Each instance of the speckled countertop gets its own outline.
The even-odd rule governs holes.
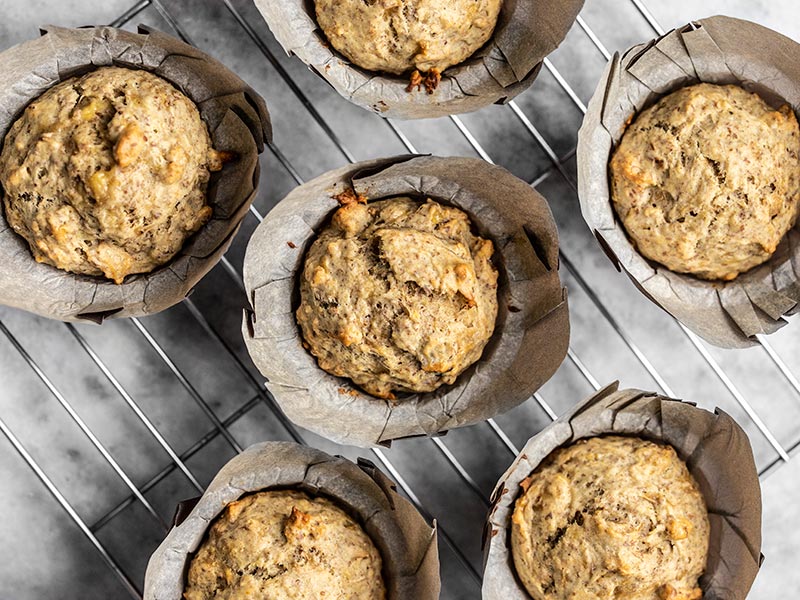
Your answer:
[[[250,214],[227,257],[199,286],[190,300],[162,314],[135,321],[69,326],[0,307],[0,508],[0,599],[127,598],[123,578],[140,591],[147,558],[160,541],[177,501],[194,495],[239,448],[266,439],[290,439],[264,400],[260,377],[248,360],[239,331],[245,299],[238,278],[246,242],[258,220]],[[792,456],[800,436],[800,340],[800,325],[792,323],[768,339],[779,363],[763,348],[733,352],[695,345],[670,318],[646,300],[609,264],[581,219],[574,190],[574,150],[582,113],[606,61],[601,48],[613,52],[653,37],[654,30],[633,0],[587,0],[581,24],[577,23],[532,88],[517,99],[518,109],[564,164],[566,177],[552,168],[550,158],[512,108],[493,106],[462,118],[393,123],[408,143],[419,151],[444,155],[487,156],[536,186],[552,203],[567,260],[561,271],[570,292],[573,354],[540,393],[548,408],[558,414],[592,391],[594,384],[620,380],[623,386],[657,390],[656,372],[676,395],[709,408],[720,406],[738,419],[749,433],[764,478],[766,562],[750,597],[761,600],[797,596],[800,589],[800,457],[784,464],[738,400],[744,400]],[[232,68],[265,96],[274,120],[276,149],[262,155],[262,185],[254,207],[263,214],[297,184],[348,161],[407,152],[408,146],[384,121],[347,103],[295,59],[285,57],[250,0],[104,0],[4,0],[0,5],[0,50],[37,35],[39,25],[144,24],[185,37]],[[484,424],[452,432],[440,440],[405,440],[380,453],[339,447],[306,433],[311,444],[352,458],[363,455],[388,468],[437,519],[453,545],[440,541],[445,599],[479,598],[480,536],[488,494],[513,457],[497,432]],[[645,0],[656,24],[666,29],[715,13],[750,18],[800,41],[800,8],[795,0]],[[511,443],[519,446],[551,420],[545,407],[532,400],[495,421]],[[647,365],[637,358],[626,340],[650,360]],[[186,472],[176,467],[168,451],[177,453]],[[123,575],[118,578],[94,542]],[[50,494],[42,477],[58,492]]]

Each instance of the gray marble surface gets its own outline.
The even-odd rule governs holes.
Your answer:
[[[227,257],[233,270],[220,265],[200,284],[189,302],[147,319],[70,327],[0,306],[0,417],[8,434],[0,436],[0,598],[18,600],[60,598],[125,598],[127,590],[77,523],[83,523],[133,585],[140,590],[147,557],[162,538],[177,501],[196,495],[196,489],[130,406],[136,404],[202,487],[239,448],[266,439],[290,439],[262,396],[259,377],[247,357],[239,332],[244,297],[238,277],[246,242],[258,220],[250,214]],[[581,219],[574,190],[574,148],[582,114],[578,103],[587,103],[606,60],[584,30],[576,24],[532,89],[518,98],[518,106],[564,163],[567,178],[552,170],[548,156],[509,107],[494,106],[460,118],[479,146],[496,162],[529,181],[546,176],[536,187],[550,200],[559,225],[564,255],[576,271],[561,267],[570,293],[574,356],[540,392],[557,414],[593,390],[587,373],[602,384],[619,378],[623,385],[656,390],[657,384],[581,284],[585,282],[629,339],[646,355],[674,393],[708,408],[721,407],[739,420],[750,434],[760,469],[778,462],[778,454],[676,323],[646,300],[605,259]],[[262,215],[296,184],[287,164],[304,180],[347,162],[347,155],[359,160],[408,150],[385,122],[347,103],[296,60],[284,56],[250,0],[163,0],[159,2],[52,0],[3,0],[0,4],[0,50],[35,36],[41,24],[78,25],[112,23],[134,6],[140,10],[123,24],[133,30],[139,22],[185,37],[235,70],[266,97],[275,123],[275,142],[286,162],[268,150],[262,157],[263,183],[255,205]],[[432,440],[407,440],[382,453],[441,527],[472,569],[481,570],[480,532],[491,487],[513,457],[487,424],[449,433],[442,442],[475,484],[471,489]],[[750,598],[796,597],[800,588],[800,485],[800,458],[770,470],[764,480],[766,562]],[[800,443],[800,395],[762,348],[735,351],[707,350],[786,450]],[[795,1],[647,0],[649,10],[664,29],[716,13],[750,18],[800,40],[800,9]],[[653,37],[653,30],[631,0],[588,0],[581,18],[611,52]],[[418,151],[444,155],[478,155],[452,119],[394,123]],[[550,421],[547,412],[532,399],[496,421],[518,447]],[[441,542],[445,599],[479,598],[478,585],[448,544]],[[792,323],[769,339],[790,372],[800,374],[799,326]],[[25,461],[13,442],[18,442],[74,512],[73,519]],[[377,460],[372,452],[335,446],[306,432],[307,441],[327,451]],[[319,122],[298,97],[307,98],[319,113]],[[131,487],[141,491],[146,503],[132,497]],[[94,444],[73,416],[96,437]],[[225,424],[227,437],[219,434],[218,422]]]

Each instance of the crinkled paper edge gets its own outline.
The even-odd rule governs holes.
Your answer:
[[[548,204],[535,190],[503,169],[476,159],[404,156],[356,164],[326,174],[294,190],[269,213],[250,240],[244,264],[245,285],[254,313],[246,313],[242,333],[253,361],[267,379],[267,387],[291,421],[337,442],[364,447],[387,443],[393,439],[419,435],[435,435],[450,429],[477,423],[518,405],[550,378],[566,356],[569,337],[568,303],[558,275],[558,235]],[[339,203],[331,197],[351,186],[372,200],[401,195],[427,196],[453,204],[469,213],[481,234],[490,237],[503,261],[499,283],[499,313],[495,332],[482,357],[452,385],[430,393],[409,395],[394,402],[369,396],[346,380],[324,372],[304,346],[294,315],[293,298],[306,249]]]
[[[663,95],[681,87],[702,81],[716,83],[734,83],[761,94],[772,103],[789,102],[797,112],[800,108],[800,44],[755,23],[716,15],[673,31],[657,39],[614,56],[606,70],[589,105],[579,136],[578,153],[579,197],[584,218],[617,268],[623,268],[642,292],[692,330],[715,345],[732,348],[746,347],[757,344],[756,334],[771,334],[786,323],[782,316],[794,313],[800,300],[800,224],[789,232],[769,261],[729,282],[710,282],[673,272],[644,258],[633,246],[615,215],[610,199],[607,165],[614,145],[621,137],[628,118]]]
[[[438,89],[431,96],[423,91],[411,93],[406,92],[407,81],[400,77],[377,74],[354,66],[331,48],[316,21],[312,2],[305,0],[256,0],[256,5],[275,36],[287,53],[297,55],[313,71],[329,82],[341,95],[357,105],[387,117],[408,119],[437,117],[476,110],[490,104],[508,102],[531,85],[542,66],[542,60],[562,43],[583,5],[583,0],[563,0],[544,2],[537,0],[506,0],[498,25],[491,40],[473,56],[462,63],[445,71]]]
[[[172,529],[149,560],[145,577],[144,600],[182,600],[189,560],[201,543],[210,524],[228,504],[248,493],[273,488],[291,488],[334,499],[358,520],[380,551],[384,564],[383,572],[389,600],[437,600],[440,589],[438,551],[435,525],[431,528],[409,502],[397,494],[392,482],[367,460],[360,459],[358,465],[340,457],[333,457],[321,451],[289,442],[267,442],[251,446],[224,466],[215,477],[186,519]]]
[[[699,580],[706,600],[744,600],[757,574],[761,561],[761,492],[753,454],[747,435],[730,416],[718,409],[713,414],[690,403],[635,389],[619,390],[615,382],[593,395],[530,439],[496,486],[484,537],[485,556],[483,600],[529,600],[529,596],[516,576],[509,540],[510,521],[522,481],[555,449],[583,438],[607,434],[631,435],[671,444],[685,463],[699,485],[707,504],[711,529],[709,553],[706,572]]]
[[[146,69],[171,82],[194,101],[207,125],[216,149],[236,152],[240,158],[225,166],[220,174],[212,179],[208,194],[214,212],[210,221],[192,237],[169,263],[148,274],[129,276],[121,286],[100,278],[75,275],[34,261],[26,242],[12,230],[0,213],[0,260],[4,265],[0,272],[0,302],[48,317],[65,321],[86,320],[100,322],[104,319],[144,315],[160,311],[183,300],[195,285],[216,263],[230,244],[255,195],[260,173],[258,155],[271,137],[270,119],[263,99],[222,64],[189,45],[160,32],[141,29],[139,34],[108,27],[77,29],[48,27],[40,37],[0,53],[0,139],[29,102],[60,81],[99,66],[114,65]]]

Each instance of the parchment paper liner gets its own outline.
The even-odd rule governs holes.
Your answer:
[[[208,194],[214,212],[210,222],[188,240],[179,253],[166,265],[148,274],[129,276],[121,286],[103,278],[75,275],[34,261],[27,243],[10,228],[0,212],[0,303],[64,321],[90,320],[101,322],[104,318],[138,316],[158,312],[181,301],[194,286],[217,262],[230,244],[255,195],[260,173],[258,155],[271,137],[270,119],[263,99],[225,66],[193,47],[162,33],[140,28],[140,35],[108,27],[77,29],[48,27],[40,38],[23,43],[0,54],[0,140],[28,103],[58,82],[101,66],[113,65],[145,69],[171,82],[195,102],[209,130],[215,149],[235,152],[240,156],[212,178]]]
[[[561,287],[558,272],[558,240],[556,227],[546,200],[525,183],[504,170],[477,159],[405,156],[359,163],[326,174],[294,190],[270,212],[249,241],[244,267],[245,286],[255,313],[245,314],[243,334],[252,359],[267,379],[267,387],[290,419],[302,426],[339,443],[363,446],[382,444],[401,437],[436,434],[452,428],[473,424],[505,411],[524,401],[554,373],[566,355],[569,333],[566,289]],[[371,397],[344,379],[335,377],[318,368],[316,359],[305,349],[293,312],[298,304],[296,278],[302,270],[305,251],[339,203],[331,197],[350,187],[372,200],[402,195],[434,198],[467,211],[480,234],[495,241],[495,257],[502,256],[498,289],[499,309],[495,332],[479,361],[461,375],[455,384],[430,393],[409,395],[394,402]]]
[[[408,119],[437,117],[476,110],[493,103],[506,103],[530,86],[541,68],[543,59],[557,48],[566,36],[583,5],[583,0],[505,0],[495,32],[487,44],[467,60],[444,71],[440,85],[432,96],[423,91],[407,93],[408,76],[396,76],[364,70],[354,65],[333,50],[323,32],[317,25],[313,0],[254,0],[257,6],[277,40],[289,55],[296,55],[343,96],[355,104],[384,116]]]
[[[648,43],[633,47],[622,55],[616,54],[609,64],[590,103],[579,134],[578,155],[579,197],[584,218],[617,268],[624,270],[643,293],[699,335],[715,345],[732,348],[747,347],[757,343],[755,335],[772,333],[785,324],[782,316],[796,312],[800,294],[800,224],[787,234],[769,261],[729,282],[710,282],[679,274],[646,259],[633,247],[610,202],[607,164],[630,116],[675,89],[703,81],[721,84],[739,84],[777,105],[789,102],[797,113],[800,108],[800,44],[757,24],[722,16],[716,16],[692,23]]]
[[[359,522],[380,551],[383,562],[383,574],[389,600],[435,600],[439,598],[440,585],[436,525],[431,528],[409,502],[396,493],[393,482],[367,460],[359,459],[358,465],[340,457],[333,457],[319,450],[289,442],[267,442],[252,446],[226,464],[218,473],[188,517],[172,530],[150,558],[145,577],[144,600],[181,600],[191,554],[199,547],[210,524],[228,504],[248,493],[273,488],[292,488],[333,499]]]
[[[689,403],[634,389],[618,391],[618,383],[613,383],[579,404],[530,440],[497,484],[492,497],[492,505],[484,534],[484,567],[483,600],[531,600],[516,576],[510,546],[510,518],[520,490],[519,484],[555,449],[581,439],[606,434],[631,435],[667,443],[673,446],[698,483],[707,503],[711,528],[709,553],[706,570],[700,581],[705,600],[744,600],[758,571],[761,560],[761,493],[753,455],[747,435],[730,416],[718,409],[713,414]]]

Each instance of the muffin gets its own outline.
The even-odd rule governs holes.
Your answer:
[[[57,84],[28,105],[7,133],[0,159],[0,180],[4,189],[5,218],[14,230],[27,241],[35,260],[76,274],[103,276],[119,284],[129,275],[149,272],[171,260],[190,236],[208,221],[213,211],[206,203],[206,189],[210,172],[221,169],[223,155],[213,150],[208,131],[193,102],[165,80],[146,71],[114,67],[104,67]]]
[[[317,21],[333,47],[353,63],[367,70],[401,74],[414,70],[438,76],[442,71],[467,59],[490,39],[495,28],[503,0],[383,0],[368,2],[361,0],[315,0]]]
[[[349,378],[369,394],[382,398],[394,398],[393,391],[430,392],[445,384],[452,384],[462,372],[479,359],[493,332],[498,309],[497,292],[498,273],[491,261],[494,250],[492,242],[473,234],[469,217],[459,209],[428,200],[423,202],[406,197],[370,202],[352,201],[339,208],[308,250],[300,282],[300,305],[295,314],[307,347],[327,373]]]
[[[382,600],[386,597],[381,556],[370,538],[352,518],[332,502],[322,497],[312,497],[300,491],[277,490],[257,492],[230,503],[211,526],[207,536],[190,563],[184,595],[185,600],[267,598],[274,600],[316,600],[320,598],[359,600]]]
[[[511,548],[517,574],[532,598],[553,600],[569,598],[639,600],[697,600],[703,596],[697,582],[705,568],[708,551],[710,527],[705,502],[696,482],[672,447],[632,437],[609,436],[584,439],[555,451],[521,484],[524,491],[515,504],[511,526]]]
[[[669,94],[641,113],[626,130],[610,162],[611,195],[615,209],[633,243],[642,255],[680,273],[689,273],[706,280],[730,280],[769,259],[786,233],[795,225],[800,201],[800,135],[797,119],[789,105],[774,109],[758,96],[737,86],[702,83]]]

